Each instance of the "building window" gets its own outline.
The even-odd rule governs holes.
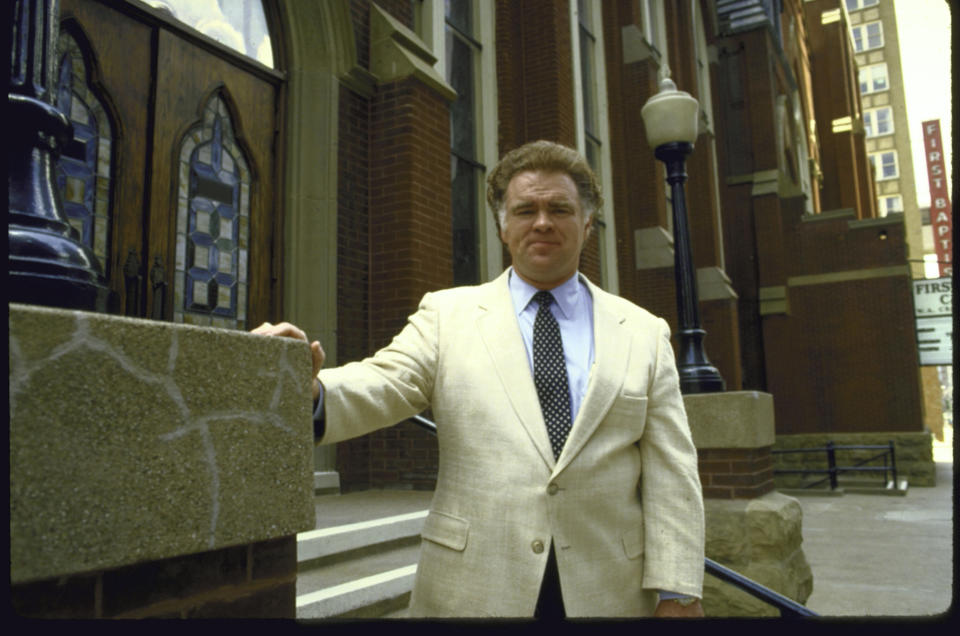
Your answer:
[[[870,154],[869,158],[874,171],[875,179],[878,181],[897,178],[899,175],[897,151],[884,151]]]
[[[854,48],[857,53],[872,49],[880,48],[884,46],[884,41],[881,21],[877,21],[856,26],[851,29],[854,42]]]
[[[892,134],[894,132],[893,113],[892,108],[888,106],[874,109],[869,109],[864,112],[863,119],[867,138]]]
[[[67,31],[62,31],[58,40],[58,68],[55,104],[72,122],[73,136],[64,147],[55,167],[55,182],[60,194],[67,220],[77,231],[83,243],[92,249],[104,274],[109,275],[109,257],[111,224],[110,195],[111,190],[113,126],[100,99],[90,86],[87,64],[76,40]]]
[[[272,68],[274,64],[272,48],[263,7],[262,0],[208,0],[202,3],[195,0],[144,0],[147,4],[246,56]]]
[[[589,0],[578,0],[579,42],[581,82],[582,112],[582,122],[584,134],[585,155],[594,171],[598,176],[602,174],[600,156],[601,143],[598,126],[598,117],[596,75],[596,66],[597,44],[593,23],[593,17]]]
[[[862,9],[868,7],[877,5],[879,2],[879,0],[846,0],[846,7],[848,11],[853,11]]]
[[[603,50],[602,13],[605,3],[592,0],[578,0],[570,3],[573,50],[577,146],[588,161],[601,183],[603,191],[610,192],[613,188],[611,175],[609,149],[609,133],[606,114],[607,105],[606,98],[605,65]],[[603,210],[598,210],[594,218],[593,226],[599,249],[601,284],[606,290],[616,293],[618,289],[618,278],[612,201],[608,200]]]
[[[176,264],[174,321],[236,329],[245,329],[248,276],[248,248],[250,241],[250,172],[247,161],[236,141],[230,112],[221,93],[215,93],[204,106],[202,121],[185,135],[180,149],[176,246]]]
[[[892,213],[903,213],[903,200],[901,195],[889,195],[879,197],[879,212],[881,217],[884,217]]]
[[[478,192],[482,185],[485,168],[479,160],[478,120],[480,107],[477,87],[479,66],[482,47],[475,33],[476,14],[473,0],[447,0],[445,4],[445,71],[447,80],[458,96],[451,106],[451,174],[454,273],[454,285],[476,284],[480,279],[479,249],[480,241],[478,224],[480,209]]]
[[[861,68],[859,72],[859,81],[861,94],[865,94],[888,90],[889,86],[888,81],[887,67],[886,63],[881,63]]]

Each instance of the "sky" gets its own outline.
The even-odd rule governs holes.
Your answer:
[[[930,199],[926,163],[923,150],[922,121],[939,119],[948,175],[952,175],[951,46],[951,17],[950,6],[946,0],[895,0],[895,4],[910,137],[914,158],[914,166],[918,203],[921,209],[930,206]],[[952,197],[952,179],[949,191]]]

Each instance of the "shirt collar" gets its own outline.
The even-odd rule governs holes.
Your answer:
[[[552,295],[564,318],[568,319],[572,318],[579,299],[581,287],[579,280],[579,272],[575,272],[571,277],[561,284],[549,290]],[[527,307],[537,292],[542,291],[528,283],[515,273],[511,265],[509,279],[509,286],[515,309],[518,314],[522,313]]]

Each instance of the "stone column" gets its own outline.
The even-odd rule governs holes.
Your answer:
[[[797,499],[774,491],[772,449],[775,439],[772,395],[753,391],[742,391],[684,396],[693,439],[698,449],[700,473],[705,499],[706,525],[706,556],[775,591],[801,603],[805,602],[812,591],[812,574],[802,550],[802,509]],[[778,610],[709,575],[705,578],[703,606],[707,616],[778,616]]]

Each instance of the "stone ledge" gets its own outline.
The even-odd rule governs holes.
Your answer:
[[[305,343],[283,338],[265,338],[244,332],[142,320],[90,313],[11,304],[9,308],[10,484],[11,582],[15,584],[100,570],[291,535],[314,527],[309,347]]]
[[[736,391],[719,393],[684,395],[684,402],[694,443],[698,449],[709,448],[759,448],[772,446],[775,439],[773,398],[771,394],[754,391]]]

